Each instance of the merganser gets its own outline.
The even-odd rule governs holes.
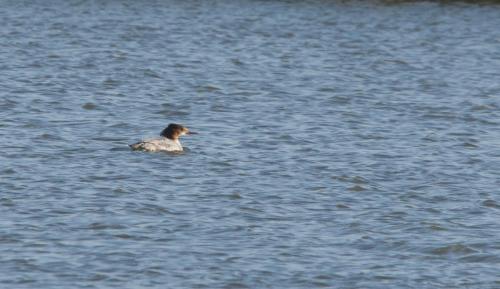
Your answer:
[[[172,152],[176,152],[183,151],[183,148],[179,140],[180,136],[184,135],[197,134],[194,132],[192,132],[187,128],[179,124],[171,123],[160,134],[161,138],[147,139],[137,143],[129,145],[133,150],[138,150],[150,152],[168,151]]]

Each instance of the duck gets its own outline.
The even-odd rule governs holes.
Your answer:
[[[129,145],[130,148],[135,151],[158,152],[182,152],[183,148],[179,140],[180,136],[187,135],[197,134],[196,132],[192,132],[186,127],[182,125],[174,123],[170,123],[160,134],[160,138],[155,138],[143,140],[139,142]]]

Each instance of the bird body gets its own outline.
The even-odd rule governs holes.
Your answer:
[[[168,151],[183,151],[183,148],[179,140],[172,140],[165,137],[153,139],[147,139],[137,143],[129,145],[133,150],[138,150],[151,152]]]

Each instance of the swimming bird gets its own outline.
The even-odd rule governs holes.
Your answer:
[[[158,152],[163,151],[176,152],[183,151],[183,148],[179,140],[180,136],[184,135],[197,134],[194,132],[192,132],[187,128],[179,124],[171,123],[160,133],[161,138],[148,139],[129,145],[133,150],[138,150],[150,152]]]

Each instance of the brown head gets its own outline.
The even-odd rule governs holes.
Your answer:
[[[190,132],[189,129],[179,124],[171,123],[162,131],[160,135],[164,137],[168,138],[172,140],[178,140],[179,137],[183,135],[190,134],[195,134],[194,132]]]

